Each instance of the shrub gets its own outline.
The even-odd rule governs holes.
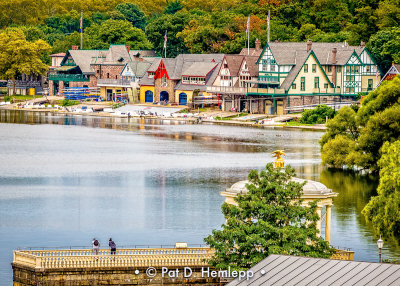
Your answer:
[[[301,123],[310,124],[323,124],[326,122],[326,118],[330,119],[334,117],[335,113],[336,113],[335,110],[325,105],[319,105],[315,108],[310,110],[305,110],[302,114],[302,116],[300,120]]]
[[[79,102],[77,101],[66,99],[64,99],[61,104],[61,105],[65,107],[67,106],[71,106],[79,104]]]

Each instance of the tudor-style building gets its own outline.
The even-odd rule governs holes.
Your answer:
[[[247,82],[252,81],[256,81],[258,77],[258,72],[256,62],[259,57],[252,56],[240,55],[225,55],[217,77],[212,86],[206,89],[222,99],[222,110],[228,111],[244,109],[244,105],[246,104],[246,90]]]
[[[291,108],[305,105],[325,103],[335,100],[350,100],[355,97],[361,92],[367,92],[373,90],[380,80],[380,72],[376,63],[362,41],[360,46],[349,46],[345,43],[312,43],[309,39],[308,43],[289,43],[271,42],[265,46],[257,62],[259,73],[258,81],[248,83],[246,92],[247,102],[245,108],[252,113],[281,114],[290,112]]]
[[[147,75],[140,80],[140,103],[154,103],[188,105],[192,105],[194,95],[207,96],[206,88],[212,85],[220,68],[224,54],[181,54],[174,58],[166,58],[155,60],[147,71]]]

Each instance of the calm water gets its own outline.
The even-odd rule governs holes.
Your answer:
[[[334,200],[332,223],[332,245],[354,249],[356,260],[377,261],[376,238],[360,214],[361,210],[375,192],[376,179],[344,172],[334,172],[321,167],[318,141],[322,134],[318,132],[272,129],[260,129],[206,125],[195,125],[166,121],[55,115],[48,113],[35,113],[0,110],[0,277],[1,285],[10,285],[12,278],[11,266],[12,250],[21,247],[48,247],[89,246],[93,237],[97,237],[104,246],[111,236],[119,246],[138,245],[166,245],[181,241],[199,245],[212,229],[220,227],[224,220],[220,210],[223,199],[218,193],[238,180],[245,179],[250,169],[260,169],[268,162],[272,161],[270,153],[276,149],[286,149],[286,161],[296,168],[299,177],[321,181],[340,195]],[[400,257],[400,247],[393,241],[385,241],[384,257]]]

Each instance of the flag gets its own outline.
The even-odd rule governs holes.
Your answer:
[[[376,76],[377,81],[378,79],[378,78],[380,75],[379,71],[377,69]]]
[[[249,33],[250,29],[250,16],[248,16],[247,23],[246,33]]]
[[[166,49],[167,39],[167,31],[165,31],[164,40],[164,49]]]
[[[80,33],[84,32],[83,31],[83,14],[81,11],[80,25]]]
[[[270,14],[268,12],[267,21],[267,25],[269,25],[270,19]]]

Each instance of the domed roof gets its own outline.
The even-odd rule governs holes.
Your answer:
[[[329,189],[323,184],[319,182],[293,177],[290,181],[301,183],[308,182],[304,185],[303,190],[303,197],[310,196],[330,196],[336,194],[334,193],[333,193],[331,189]],[[226,192],[236,194],[240,194],[238,193],[244,194],[248,192],[248,190],[245,185],[249,183],[248,179],[234,183],[230,188],[226,189]]]

